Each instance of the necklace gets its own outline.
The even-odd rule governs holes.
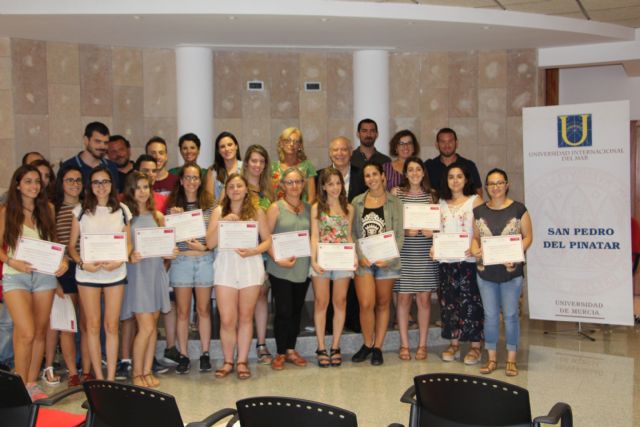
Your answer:
[[[303,202],[301,201],[296,205],[291,204],[286,198],[281,199],[293,210],[296,215],[298,215],[303,212],[304,208]]]
[[[375,196],[369,192],[368,194],[367,192],[367,196],[372,198],[376,203],[385,198],[385,194],[384,193],[380,196]]]

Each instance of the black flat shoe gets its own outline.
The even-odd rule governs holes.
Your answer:
[[[384,363],[383,356],[381,349],[377,348],[373,348],[371,351],[371,365],[376,366],[382,365]]]
[[[371,353],[373,348],[371,347],[367,347],[364,343],[357,353],[354,354],[352,358],[352,362],[357,363],[363,362],[368,358]]]

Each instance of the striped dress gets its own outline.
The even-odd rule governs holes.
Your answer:
[[[438,272],[438,263],[431,259],[428,254],[432,245],[432,238],[427,238],[421,235],[411,237],[405,235],[404,243],[400,252],[402,263],[401,274],[401,278],[395,282],[393,291],[403,293],[412,293],[430,291],[435,291],[438,287],[439,283]],[[416,194],[410,194],[399,187],[397,197],[404,203],[432,203],[431,195],[426,193]]]

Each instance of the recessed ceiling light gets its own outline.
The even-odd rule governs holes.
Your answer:
[[[237,18],[234,16],[229,16],[228,19],[233,21],[234,20]]]
[[[328,22],[329,20],[329,18],[324,17],[320,19],[322,20],[320,21],[324,22]]]
[[[141,20],[141,17],[139,15],[135,15],[134,14],[133,19],[137,20]]]
[[[484,30],[489,30],[490,28],[491,27],[486,25],[484,26],[483,27]]]

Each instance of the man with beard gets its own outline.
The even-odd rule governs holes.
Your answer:
[[[126,176],[132,169],[133,171],[134,162],[130,160],[131,150],[130,142],[122,135],[114,135],[109,138],[109,141],[107,151],[107,157],[117,165],[118,169],[120,182],[124,182]]]
[[[75,165],[80,168],[84,179],[85,186],[89,186],[88,178],[92,169],[101,164],[107,166],[112,176],[112,185],[121,192],[124,183],[119,180],[118,168],[116,164],[106,158],[110,132],[107,126],[100,122],[91,122],[85,128],[83,139],[84,150],[63,162],[62,167],[69,165]]]
[[[158,136],[153,136],[147,143],[145,147],[146,154],[151,156],[155,159],[157,167],[156,172],[155,181],[153,185],[153,191],[162,195],[168,197],[179,181],[178,176],[169,173],[166,167],[168,161],[167,144],[165,140]],[[165,212],[157,207],[157,209],[164,213]]]
[[[367,161],[372,161],[381,165],[391,161],[389,157],[377,151],[374,145],[378,135],[378,130],[376,122],[369,118],[365,118],[358,123],[357,132],[360,142],[360,146],[354,150],[352,154],[351,163],[361,170]]]
[[[469,173],[474,190],[482,197],[482,182],[477,168],[474,162],[461,156],[456,153],[458,140],[456,132],[450,128],[441,128],[436,135],[436,147],[440,154],[432,159],[427,159],[424,164],[429,176],[431,186],[441,194],[446,182],[444,175],[445,170],[448,165],[455,162],[461,163]]]

